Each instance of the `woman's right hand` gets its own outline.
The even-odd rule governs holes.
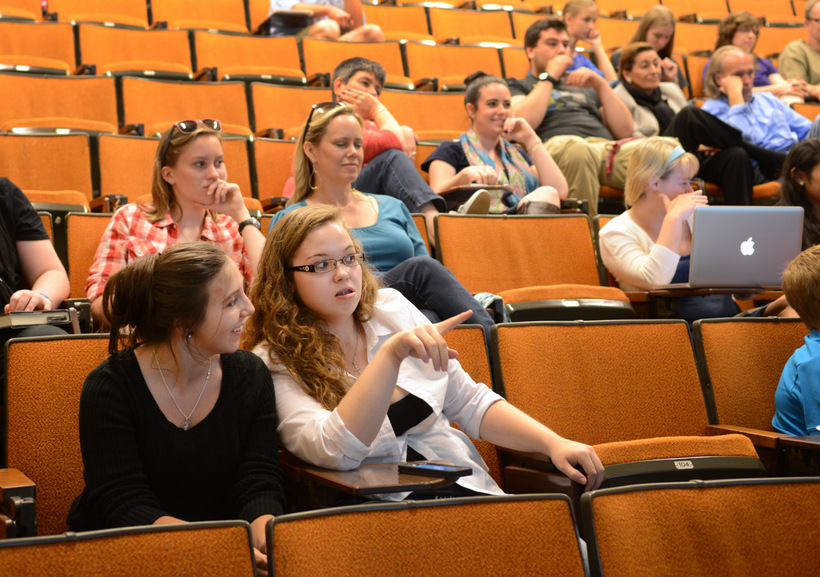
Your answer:
[[[465,184],[474,183],[488,185],[492,186],[498,184],[498,176],[496,172],[492,167],[485,165],[477,165],[464,168],[460,173],[466,180]]]
[[[699,190],[688,193],[681,194],[670,200],[669,197],[663,194],[660,195],[663,200],[668,218],[673,218],[679,221],[685,220],[692,215],[696,207],[701,206],[705,206],[709,203],[707,197]]]
[[[446,371],[449,359],[454,359],[458,357],[458,353],[454,350],[449,348],[442,335],[470,318],[473,312],[468,310],[436,324],[426,324],[414,327],[395,334],[385,343],[385,347],[389,350],[398,363],[409,357],[417,358],[425,362],[431,362],[435,371]]]

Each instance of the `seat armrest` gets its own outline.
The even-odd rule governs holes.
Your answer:
[[[10,468],[0,469],[0,521],[0,538],[23,537],[37,536],[37,527],[35,503],[35,484],[18,469]]]
[[[764,447],[770,449],[776,449],[778,439],[789,436],[781,433],[730,425],[706,425],[706,435],[713,436],[737,433],[748,437],[756,447]]]
[[[63,301],[62,307],[70,310],[74,309],[76,312],[78,327],[75,327],[75,334],[84,333],[93,333],[93,320],[91,315],[90,302],[88,298],[70,298]]]
[[[288,200],[288,197],[267,197],[269,198],[260,199],[262,206],[263,213],[275,213],[284,208]]]
[[[128,203],[128,198],[126,195],[118,194],[110,194],[97,197],[90,201],[89,205],[92,212],[97,212],[112,213],[122,206]]]

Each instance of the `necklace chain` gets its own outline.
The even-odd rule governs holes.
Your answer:
[[[353,358],[352,360],[352,364],[358,375],[361,375],[361,370],[356,362],[356,358],[358,354],[360,339],[361,336],[359,332],[358,327],[356,331],[357,336],[356,345]]]
[[[186,415],[179,405],[166,381],[163,370],[158,360],[155,347],[154,352],[154,359],[156,363],[163,383],[176,407],[180,413],[185,419],[179,427],[185,431],[190,430],[190,419],[196,410],[200,402],[209,381],[211,375],[212,363],[212,359],[209,360],[208,372],[207,372],[203,387],[195,404],[190,413]]]

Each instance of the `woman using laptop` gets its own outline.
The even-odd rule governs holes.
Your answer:
[[[695,207],[707,205],[707,198],[699,191],[692,191],[690,180],[698,171],[699,165],[697,158],[666,139],[654,137],[648,139],[637,148],[630,160],[625,187],[626,211],[601,228],[599,238],[602,261],[625,291],[643,291],[667,284],[688,282],[692,239],[692,223]],[[687,296],[679,298],[679,317],[690,322],[702,318],[734,316],[740,309],[728,295]]]

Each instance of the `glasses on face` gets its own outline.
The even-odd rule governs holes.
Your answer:
[[[313,105],[312,107],[304,128],[302,138],[303,142],[305,141],[313,115],[317,112],[322,114],[331,110],[337,107],[348,106],[344,103],[340,102],[324,102]]]
[[[328,259],[322,260],[310,265],[296,266],[287,267],[286,271],[295,271],[315,273],[327,273],[335,270],[339,263],[343,264],[348,268],[352,269],[362,264],[365,260],[365,255],[361,253],[352,253],[338,259]]]
[[[173,131],[176,130],[183,134],[190,134],[196,131],[200,125],[215,132],[221,132],[221,124],[219,120],[211,119],[198,119],[196,120],[183,120],[178,122],[173,125],[166,141],[163,147],[161,154],[162,165],[165,166],[165,156],[170,145],[171,139],[173,135]]]

